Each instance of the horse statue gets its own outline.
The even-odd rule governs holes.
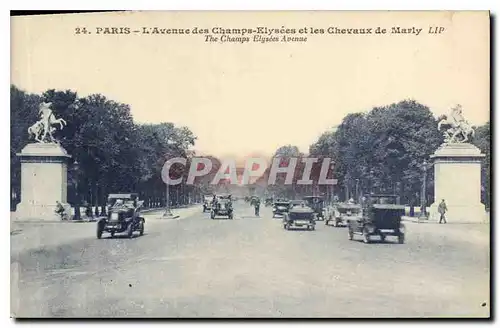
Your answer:
[[[65,125],[68,125],[64,119],[55,117],[51,109],[50,110],[51,103],[42,103],[39,108],[39,112],[41,119],[28,128],[28,133],[30,138],[34,138],[37,142],[42,143],[58,143],[58,141],[54,138],[53,134],[56,130],[55,125],[59,125],[59,129],[62,130]]]
[[[445,127],[446,129],[444,133],[445,143],[466,143],[474,137],[475,132],[471,125],[463,118],[461,106],[457,105],[456,107],[452,108],[451,114],[438,122],[438,131],[441,131],[442,127]]]

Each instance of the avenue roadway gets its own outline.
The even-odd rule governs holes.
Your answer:
[[[95,238],[95,223],[57,224],[44,228],[46,238],[52,242],[43,247],[24,246],[29,238],[23,239],[22,235],[29,232],[28,225],[11,236],[11,268],[12,316],[17,317],[177,317],[189,318],[238,317],[310,318],[315,317],[488,317],[490,309],[489,290],[489,226],[484,224],[464,224],[406,223],[406,244],[399,244],[391,237],[384,243],[363,244],[359,235],[353,242],[348,240],[346,228],[337,228],[318,223],[315,231],[285,231],[280,218],[272,219],[271,208],[261,207],[261,217],[257,218],[248,204],[240,201],[235,204],[235,218],[211,220],[208,213],[202,213],[201,206],[185,210],[180,220],[162,220],[160,212],[146,214],[146,232],[144,236],[131,239],[119,238],[110,239],[106,233],[101,241]]]

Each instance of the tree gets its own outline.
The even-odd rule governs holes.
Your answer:
[[[421,163],[433,153],[442,142],[443,138],[437,130],[437,122],[430,112],[429,108],[412,100],[406,100],[386,106],[373,108],[369,113],[355,113],[347,115],[335,131],[326,131],[310,148],[312,155],[335,156],[335,175],[339,181],[340,187],[344,189],[347,197],[352,197],[355,183],[362,192],[376,191],[387,192],[395,192],[401,195],[404,201],[409,202],[419,192],[421,183]]]
[[[11,139],[10,154],[11,176],[11,194],[15,195],[14,199],[11,199],[11,206],[13,210],[20,199],[20,161],[16,154],[21,151],[24,146],[29,143],[28,128],[38,120],[38,107],[42,100],[40,96],[32,94],[28,94],[11,84],[10,96],[11,110],[11,118],[10,133]]]
[[[68,177],[68,201],[73,202],[75,194],[74,185],[78,179],[78,195],[91,203],[103,205],[108,193],[142,190],[159,197],[157,190],[164,190],[164,185],[161,179],[161,169],[168,156],[193,156],[188,148],[195,143],[196,138],[187,127],[176,127],[171,123],[164,123],[153,125],[138,125],[134,123],[129,106],[109,99],[102,95],[96,94],[81,98],[71,90],[60,91],[48,90],[41,96],[27,94],[11,85],[11,184],[14,191],[19,189],[20,175],[20,165],[16,155],[28,142],[27,128],[38,120],[38,106],[42,101],[51,102],[54,115],[62,118],[68,123],[62,130],[55,132],[55,136],[75,161],[79,161],[79,172],[74,171],[70,162]],[[179,174],[188,174],[184,169],[177,168]],[[189,192],[189,188],[183,188],[183,192]]]
[[[491,159],[491,141],[490,120],[487,123],[481,126],[476,129],[473,143],[486,155],[482,167],[482,179],[481,183],[482,189],[482,200],[486,207],[490,209],[491,199]]]

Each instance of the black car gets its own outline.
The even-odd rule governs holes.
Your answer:
[[[215,201],[212,205],[211,214],[211,219],[215,219],[216,216],[226,216],[230,219],[233,219],[233,211],[232,200],[231,195],[221,195],[217,196]]]
[[[324,220],[325,218],[324,200],[322,197],[318,196],[307,196],[303,198],[304,200],[307,204],[307,206],[314,210],[315,213],[318,220]]]
[[[351,241],[355,235],[362,235],[364,243],[370,243],[373,236],[379,236],[382,242],[386,240],[386,236],[397,236],[399,244],[403,244],[405,239],[405,227],[401,220],[405,213],[405,207],[398,204],[398,197],[395,195],[372,195],[368,196],[361,217],[348,219],[348,236]]]
[[[101,239],[103,232],[109,232],[113,238],[116,233],[126,232],[129,238],[133,238],[133,232],[138,231],[141,236],[144,234],[145,219],[140,216],[140,208],[142,207],[143,201],[138,201],[138,194],[132,193],[127,194],[110,194],[108,197],[108,213],[107,217],[99,219],[97,222],[97,238]]]
[[[310,208],[305,206],[301,206],[299,207],[295,207],[289,210],[289,212],[285,215],[283,219],[283,223],[284,229],[289,230],[293,227],[297,227],[301,228],[304,227],[308,230],[315,230],[315,224],[316,224],[314,211]]]
[[[290,206],[290,202],[288,201],[278,201],[273,203],[273,217],[274,219],[276,215],[280,215],[281,216],[287,213],[288,213]]]

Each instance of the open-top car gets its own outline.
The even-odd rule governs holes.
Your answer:
[[[348,219],[353,218],[358,218],[362,216],[362,206],[358,204],[344,203],[338,203],[333,206],[332,210],[329,215],[325,221],[325,224],[328,225],[331,221],[335,227],[342,226],[346,226],[348,222]]]
[[[307,206],[307,203],[303,200],[293,200],[289,201],[289,207],[290,209],[294,207],[302,207],[302,205]]]
[[[297,227],[301,228],[304,227],[308,230],[315,230],[315,224],[316,224],[314,211],[310,208],[304,205],[303,206],[291,208],[288,213],[286,213],[283,219],[283,223],[284,229],[288,230],[293,227]]]
[[[371,237],[376,235],[380,237],[381,241],[385,241],[386,236],[397,236],[399,244],[403,244],[405,239],[405,228],[401,221],[402,217],[405,213],[405,207],[399,204],[399,198],[395,195],[372,194],[368,196],[364,206],[362,216],[348,219],[348,236],[351,241],[355,234],[362,235],[364,243],[370,243]]]
[[[217,195],[216,199],[212,206],[211,213],[211,219],[215,219],[217,215],[218,216],[227,216],[229,219],[233,219],[233,211],[232,200],[231,195]]]
[[[203,208],[203,212],[210,211],[212,209],[213,195],[205,195],[204,198]]]
[[[278,215],[282,216],[288,213],[290,206],[290,202],[288,201],[275,201],[273,205],[273,218],[275,218],[277,214]]]
[[[325,215],[324,200],[322,197],[318,196],[307,196],[303,198],[306,202],[308,207],[310,207],[315,213],[318,220],[323,220],[325,219]]]
[[[139,201],[137,193],[125,193],[123,194],[110,194],[108,197],[108,213],[107,217],[99,219],[97,222],[97,238],[101,239],[103,232],[107,232],[111,234],[111,237],[114,237],[115,233],[119,233],[126,232],[128,237],[132,239],[133,232],[138,231],[141,236],[143,235],[144,231],[145,219],[140,216],[140,210],[144,201]]]

